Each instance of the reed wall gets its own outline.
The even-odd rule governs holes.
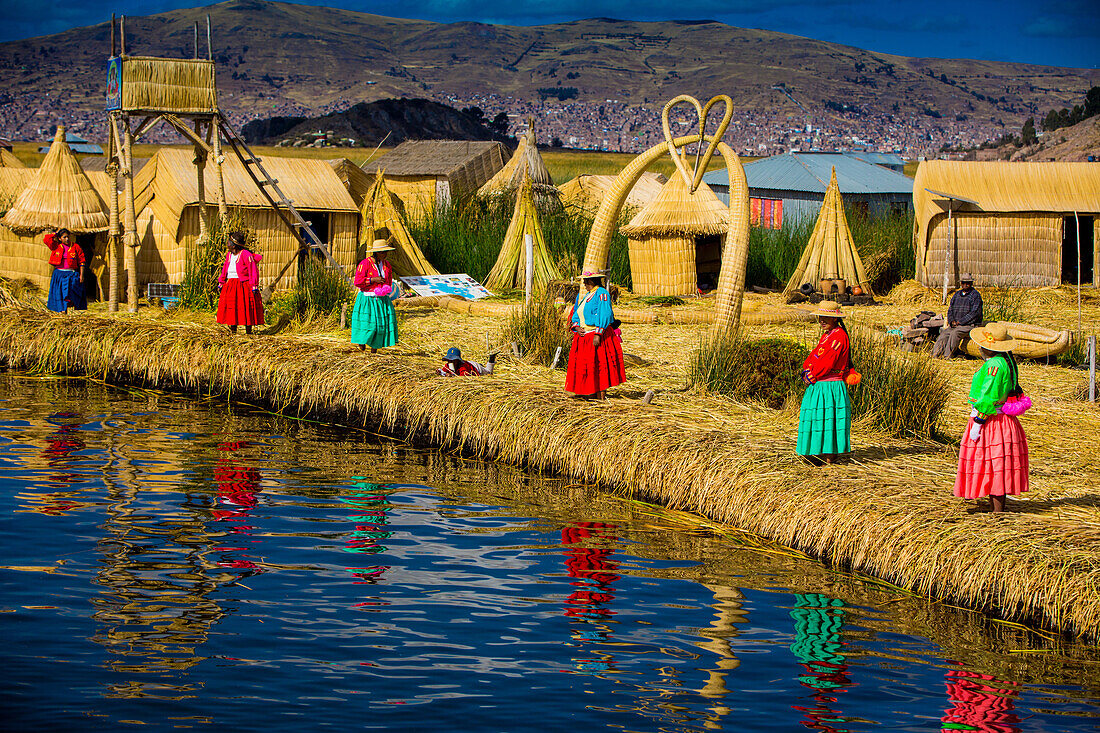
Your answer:
[[[953,213],[950,224],[945,213],[932,220],[927,250],[923,255],[922,283],[930,287],[942,286],[945,250],[950,247],[948,274],[950,286],[957,285],[959,275],[965,272],[973,273],[976,286],[1034,287],[1059,285],[1061,281],[1061,253],[1063,220],[1060,215],[1023,213],[1005,214],[983,214]]]
[[[697,289],[696,254],[696,238],[689,236],[653,236],[634,239],[628,237],[628,244],[633,290],[636,295],[649,296],[671,296],[694,295]]]

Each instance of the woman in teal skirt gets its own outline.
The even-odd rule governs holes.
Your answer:
[[[356,297],[351,322],[351,342],[363,350],[370,347],[372,353],[376,353],[377,349],[395,345],[398,341],[397,318],[391,298],[393,287],[392,267],[386,260],[388,252],[394,249],[383,239],[374,240],[371,254],[360,263],[355,274],[354,283],[359,292]]]
[[[855,374],[851,368],[849,337],[842,320],[843,314],[838,303],[823,300],[812,314],[818,316],[824,332],[817,345],[804,362],[802,376],[808,387],[801,402],[797,448],[797,453],[814,462],[834,463],[839,456],[850,452],[851,408],[847,387]]]

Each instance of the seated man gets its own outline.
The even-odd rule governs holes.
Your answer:
[[[983,324],[983,302],[980,294],[973,286],[973,276],[967,272],[960,276],[960,289],[953,294],[949,307],[945,327],[941,329],[932,351],[932,357],[948,359],[954,356],[961,342],[973,328]]]
[[[487,364],[483,365],[479,363],[463,360],[460,350],[456,347],[450,347],[443,357],[443,366],[436,370],[438,375],[451,377],[456,376],[479,376],[492,374],[495,364],[497,354],[495,353],[489,355]]]

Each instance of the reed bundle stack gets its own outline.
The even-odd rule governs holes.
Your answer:
[[[582,174],[561,185],[559,191],[562,203],[572,213],[592,218],[596,215],[602,201],[611,191],[616,179],[613,175]],[[634,212],[641,210],[659,195],[668,178],[662,174],[651,172],[644,172],[628,193],[624,203],[624,209]]]
[[[59,125],[50,149],[35,175],[4,216],[0,223],[18,234],[34,234],[53,227],[69,229],[72,233],[96,233],[105,231],[108,226],[108,215],[103,201],[82,169],[65,140],[64,126]]]
[[[681,176],[675,175],[663,187],[659,195],[619,231],[627,236],[634,293],[639,295],[658,296],[695,295],[701,278],[708,278],[714,286],[717,282],[721,264],[722,238],[729,225],[729,210],[704,182],[692,193]]]
[[[356,253],[356,261],[368,257],[370,245],[378,238],[386,239],[394,248],[389,257],[394,273],[399,276],[433,275],[440,273],[428,261],[405,225],[402,204],[388,189],[383,171],[379,170],[370,188],[364,196],[360,210],[361,222],[359,230],[360,251]]]
[[[497,259],[486,279],[485,286],[490,290],[503,290],[526,287],[526,237],[531,237],[533,246],[533,289],[537,292],[545,292],[548,283],[561,278],[561,274],[550,255],[540,223],[530,180],[524,176],[516,197],[514,213],[505,234],[503,244]]]
[[[561,205],[560,194],[539,151],[534,126],[529,126],[528,132],[521,137],[517,148],[503,168],[477,190],[479,195],[489,197],[518,192],[526,180],[531,189],[535,203],[540,211],[557,210]]]
[[[1035,471],[1032,493],[1018,502],[1018,510],[999,516],[967,512],[968,503],[949,497],[956,457],[940,443],[895,437],[861,428],[859,433],[871,446],[849,464],[817,469],[804,465],[793,452],[797,414],[734,404],[705,396],[667,393],[651,406],[623,398],[600,404],[579,403],[561,391],[560,372],[505,360],[490,380],[435,380],[422,378],[438,364],[435,357],[380,354],[366,362],[353,347],[316,338],[232,338],[212,328],[166,321],[88,317],[77,319],[9,309],[0,318],[0,358],[9,365],[49,373],[91,373],[106,379],[256,400],[292,414],[351,420],[381,432],[465,451],[480,458],[556,472],[675,509],[693,511],[830,562],[832,567],[868,573],[893,585],[955,605],[990,611],[1010,620],[1026,621],[1095,640],[1100,637],[1100,510],[1085,492],[1072,493],[1059,469],[1081,472],[1092,458],[1059,446],[1070,423],[1096,425],[1100,417],[1092,407],[1070,414],[1037,388],[1032,412],[1058,439],[1036,434],[1036,457],[1062,461],[1051,470]],[[961,425],[966,411],[960,400],[952,413]]]
[[[948,286],[957,286],[960,273],[973,273],[976,286],[1035,287],[1060,285],[1065,273],[1075,273],[1078,267],[1093,274],[1084,284],[1100,284],[1100,167],[1093,163],[1059,162],[1025,163],[993,162],[927,161],[919,164],[914,183],[914,243],[918,281],[930,287],[942,287],[946,262]],[[1077,263],[1076,228],[1079,221],[1092,220],[1091,241],[1081,241],[1081,255],[1085,262]],[[1082,226],[1083,236],[1088,237],[1088,226]]]
[[[825,283],[830,282],[844,292],[845,285],[862,288],[863,294],[873,295],[871,286],[848,225],[834,167],[816,223],[801,258],[784,291],[789,294],[807,283],[824,293],[831,292]]]

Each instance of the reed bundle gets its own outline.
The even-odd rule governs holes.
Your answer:
[[[369,255],[370,245],[378,238],[386,239],[395,248],[389,258],[396,276],[433,275],[440,273],[428,261],[405,224],[403,208],[387,187],[383,171],[379,171],[370,188],[364,196],[360,211],[361,223],[358,236],[360,247],[355,256],[356,264]]]
[[[852,286],[859,286],[868,294],[872,294],[871,286],[848,225],[834,167],[818,218],[804,252],[784,291],[789,293],[799,289],[802,284],[808,283],[819,289],[820,281],[841,279]]]
[[[561,274],[551,257],[543,231],[534,198],[530,179],[524,176],[516,198],[513,216],[504,237],[503,243],[497,258],[485,281],[486,288],[493,290],[503,290],[526,287],[526,236],[532,239],[533,289],[543,293],[551,281],[561,279]]]
[[[108,226],[108,217],[105,205],[65,141],[64,127],[59,125],[50,149],[34,177],[7,210],[0,223],[19,234],[34,234],[50,228],[66,228],[75,233],[92,233],[105,231]]]
[[[1100,409],[1069,402],[1073,375],[1039,380],[1041,366],[1020,367],[1036,403],[1025,420],[1032,440],[1033,490],[1006,515],[970,514],[968,502],[949,498],[956,460],[953,450],[929,440],[895,438],[869,427],[857,431],[852,463],[814,470],[793,456],[795,413],[742,406],[727,399],[664,391],[652,406],[617,398],[606,404],[579,403],[562,392],[560,373],[510,360],[502,363],[492,378],[476,380],[425,380],[439,355],[426,347],[450,336],[440,328],[464,329],[466,342],[478,343],[488,323],[445,312],[437,320],[411,319],[396,354],[364,359],[351,345],[325,337],[231,338],[212,328],[161,320],[56,316],[9,309],[0,315],[0,356],[10,366],[47,372],[88,373],[105,379],[254,399],[286,411],[364,423],[395,435],[453,447],[487,459],[559,472],[678,509],[690,510],[917,593],[1095,639],[1100,638],[1100,507],[1088,491],[1100,476],[1093,451],[1067,451],[1067,445],[1100,428]],[[631,377],[624,389],[666,383],[700,333],[687,327],[655,326],[648,332],[624,328],[624,338],[655,359],[652,369]],[[961,430],[967,411],[960,392],[954,392],[946,414]],[[945,364],[953,382],[965,382],[974,364]],[[662,350],[644,348],[658,341]]]

